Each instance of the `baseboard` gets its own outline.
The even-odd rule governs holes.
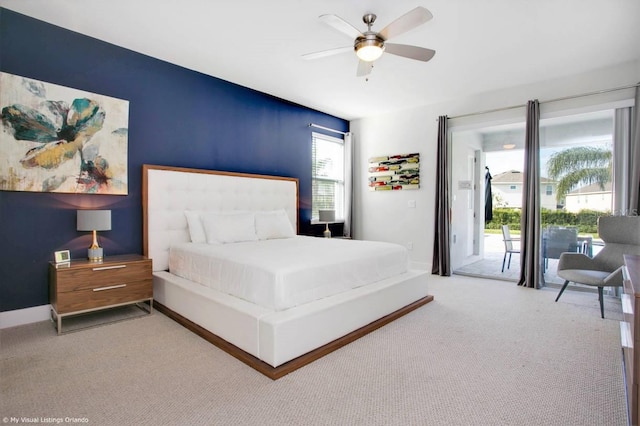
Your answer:
[[[424,262],[410,261],[410,269],[415,269],[419,270],[430,271],[431,269],[431,265],[428,265],[430,264]]]
[[[50,304],[16,310],[0,312],[0,329],[1,329],[43,321],[50,319],[50,311],[51,305]]]

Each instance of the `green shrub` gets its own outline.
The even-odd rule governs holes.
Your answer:
[[[541,228],[551,225],[568,226],[576,226],[580,233],[587,233],[592,234],[597,232],[597,219],[601,216],[611,214],[608,212],[602,212],[590,210],[582,210],[577,213],[573,213],[560,210],[551,210],[542,208],[541,211]],[[493,209],[493,219],[485,224],[485,229],[500,229],[501,225],[508,224],[511,230],[520,230],[521,209],[517,208],[498,207]]]

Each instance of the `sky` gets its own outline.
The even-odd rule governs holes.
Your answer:
[[[523,171],[524,157],[524,150],[503,150],[505,151],[487,152],[485,155],[485,166],[489,167],[490,172],[493,177],[501,173],[512,170]],[[552,154],[565,148],[549,148],[541,150],[540,162],[541,164],[540,171],[542,177],[547,177],[546,166],[548,160]]]

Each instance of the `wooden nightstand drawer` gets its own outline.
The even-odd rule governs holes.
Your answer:
[[[102,262],[92,262],[85,259],[72,260],[65,264],[57,265],[51,261],[49,268],[50,300],[52,310],[52,318],[56,320],[58,333],[62,333],[62,319],[69,316],[130,304],[134,304],[151,313],[153,305],[152,261],[140,255],[132,254],[106,257]]]
[[[142,281],[132,282],[80,290],[72,292],[58,294],[57,307],[57,312],[60,314],[88,310],[111,305],[118,305],[152,298],[153,290],[152,279]]]
[[[121,284],[143,280],[149,277],[151,273],[151,261],[146,261],[142,262],[98,264],[89,267],[73,269],[58,270],[57,277],[57,293],[73,292],[81,290],[89,290],[106,286]]]

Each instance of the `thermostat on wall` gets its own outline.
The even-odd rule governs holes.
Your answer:
[[[458,189],[465,190],[471,190],[472,188],[472,182],[469,180],[465,180],[461,181],[458,181]]]

